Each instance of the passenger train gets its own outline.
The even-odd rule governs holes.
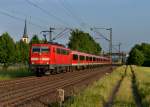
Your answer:
[[[34,72],[35,72],[37,76],[41,76],[46,73],[48,72],[51,73],[55,73],[67,71],[79,70],[82,69],[89,68],[102,65],[109,65],[111,64],[111,60],[110,57],[107,57],[90,54],[73,50],[69,49],[70,48],[65,48],[63,45],[55,43],[47,43],[45,44],[32,44],[32,46],[30,48],[30,55],[29,59],[30,63],[30,69]]]

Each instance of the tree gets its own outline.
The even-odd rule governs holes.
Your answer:
[[[20,40],[21,41],[17,42],[15,48],[16,46],[16,56],[15,59],[16,57],[16,62],[19,63],[28,63],[29,57],[29,44],[26,43]]]
[[[144,61],[143,66],[150,66],[150,44],[146,43],[140,43],[142,44],[137,44],[131,49],[134,50],[132,49],[137,49],[141,51],[143,53],[144,57]]]
[[[68,39],[70,40],[68,44],[68,47],[73,50],[77,50],[83,52],[94,54],[100,54],[101,50],[101,48],[99,44],[95,42],[93,38],[91,37],[89,33],[86,33],[82,31],[80,31],[76,29],[77,30],[73,30],[71,33],[71,37]]]
[[[141,65],[144,63],[144,56],[142,52],[135,48],[134,48],[130,51],[128,61],[128,64]]]
[[[15,61],[15,44],[13,40],[7,32],[3,33],[0,37],[0,63],[3,63],[4,64],[4,68],[6,68],[12,63]]]
[[[31,39],[29,44],[31,45],[32,44],[36,44],[40,43],[40,41],[37,35],[33,35],[32,39]]]

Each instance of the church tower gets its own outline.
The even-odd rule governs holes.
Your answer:
[[[21,40],[26,43],[29,43],[29,41],[28,38],[29,40],[27,33],[27,26],[26,21],[25,19],[25,23],[23,36]]]

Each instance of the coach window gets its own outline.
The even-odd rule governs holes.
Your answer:
[[[100,57],[100,63],[102,61]]]
[[[90,61],[92,61],[92,57],[90,57]]]
[[[81,55],[80,56],[80,60],[85,60],[85,57]]]
[[[63,49],[61,49],[61,54],[65,55],[66,51]]]
[[[65,55],[69,55],[69,50],[65,50]]]
[[[77,54],[73,54],[73,60],[78,60],[78,55]]]
[[[96,61],[96,59],[97,58],[93,57],[93,61]]]
[[[98,58],[96,58],[96,61],[98,61]]]
[[[86,61],[89,61],[89,57],[87,55],[86,57]]]
[[[57,54],[61,54],[61,49],[59,48],[57,48]]]
[[[69,53],[69,51],[67,50],[65,50],[65,55],[68,55]]]

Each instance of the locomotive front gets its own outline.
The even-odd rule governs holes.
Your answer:
[[[47,44],[32,44],[31,48],[30,49],[30,60],[29,58],[30,62],[30,69],[38,75],[38,76],[45,73],[49,68],[50,64],[50,54],[51,56],[50,52],[50,48],[51,46]]]

